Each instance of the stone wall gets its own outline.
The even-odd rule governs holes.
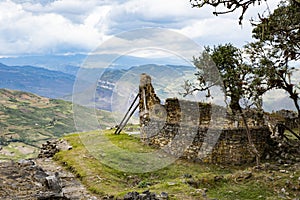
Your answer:
[[[208,163],[237,164],[249,163],[254,161],[255,155],[250,152],[245,128],[223,129],[218,129],[198,128],[196,134],[191,133],[195,130],[193,127],[181,126],[176,126],[168,124],[162,128],[158,134],[145,140],[148,144],[163,148],[167,146],[169,150],[173,155],[190,160]],[[270,133],[267,127],[257,128],[251,129],[252,138],[253,142],[260,153],[263,155],[266,148],[267,141]]]
[[[226,118],[226,109],[222,107],[205,103],[179,100],[176,98],[170,98],[165,100],[164,106],[157,96],[151,83],[151,79],[147,74],[142,74],[140,88],[140,102],[139,106],[140,114],[141,138],[145,143],[162,148],[169,153],[185,159],[209,163],[223,163],[240,164],[254,161],[255,156],[250,153],[246,131],[243,127],[237,128],[232,126],[232,122]],[[263,155],[269,139],[270,133],[268,128],[264,126],[255,127],[251,126],[251,132],[252,140],[261,155]]]
[[[166,111],[167,116],[166,121],[166,123],[177,124],[178,124],[183,121],[194,125],[207,123],[210,122],[211,116],[211,104],[196,102],[187,101],[181,100],[180,101],[176,98],[167,98],[165,102],[164,108]]]
[[[291,129],[293,129],[298,128],[299,120],[297,114],[297,112],[289,110],[283,110],[285,109],[275,112],[275,113],[277,117],[276,121],[278,122],[276,123],[283,123],[283,124]],[[279,117],[282,120],[278,120]]]

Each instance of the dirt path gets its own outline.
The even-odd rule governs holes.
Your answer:
[[[44,157],[35,159],[15,161],[10,161],[0,162],[0,199],[3,200],[49,200],[59,199],[64,200],[64,199],[79,200],[95,200],[100,199],[91,194],[75,177],[71,172],[67,171],[61,166],[50,157],[49,157]],[[55,148],[55,145],[51,146]]]

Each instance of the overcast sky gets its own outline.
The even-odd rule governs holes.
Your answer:
[[[188,0],[88,0],[0,0],[0,56],[42,54],[88,53],[113,36],[128,31],[143,28],[163,28],[178,32],[189,38],[200,45],[207,45],[222,44],[230,42],[240,47],[251,40],[251,27],[248,18],[257,16],[257,11],[263,12],[267,8],[266,3],[250,9],[247,13],[242,26],[238,25],[238,18],[239,10],[236,14],[216,17],[212,13],[213,9],[209,7],[205,7],[201,9],[192,8]],[[278,0],[273,0],[268,2],[271,9],[276,7]]]

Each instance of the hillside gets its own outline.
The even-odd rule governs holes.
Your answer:
[[[75,76],[56,71],[47,70],[39,67],[27,66],[8,66],[0,63],[0,72],[1,76],[0,83],[0,88],[7,88],[9,89],[25,91],[51,98],[59,98],[72,93],[74,81],[75,81]]]
[[[47,140],[60,137],[66,134],[71,133],[76,131],[74,124],[73,118],[72,103],[61,100],[45,98],[27,92],[15,91],[4,89],[0,89],[0,130],[1,134],[0,141],[1,148],[0,155],[0,160],[13,158],[16,159],[28,157],[31,157],[37,154],[38,148]],[[102,111],[98,111],[98,117],[101,118],[100,124],[104,127],[113,126],[112,121],[113,121],[109,112]],[[82,107],[82,109],[88,109],[83,107]]]

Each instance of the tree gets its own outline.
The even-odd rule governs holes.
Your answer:
[[[242,117],[247,133],[248,141],[251,147],[252,152],[256,155],[257,165],[259,165],[259,154],[256,148],[253,143],[247,121],[240,103],[242,99],[246,99],[252,98],[248,95],[249,93],[249,88],[252,77],[251,67],[245,63],[242,55],[242,51],[230,44],[226,44],[224,45],[220,45],[214,48],[206,47],[202,54],[198,58],[194,57],[193,60],[194,65],[198,68],[198,72],[195,74],[197,79],[197,85],[193,84],[188,81],[185,83],[186,95],[192,93],[196,91],[208,91],[214,86],[220,86],[224,92],[225,96],[230,99],[229,106],[232,110],[233,116],[238,115]]]
[[[241,25],[244,15],[250,6],[260,5],[263,1],[267,2],[267,0],[190,0],[190,4],[194,7],[200,8],[206,6],[204,5],[212,6],[216,8],[216,11],[213,12],[213,14],[217,16],[218,15],[225,14],[229,13],[234,12],[239,9],[241,9],[241,14],[239,18],[239,22]],[[300,4],[300,0],[290,0],[291,3],[296,4],[299,6]],[[221,6],[221,10],[219,11],[217,11],[217,8],[220,8]],[[268,0],[270,1],[272,0]]]
[[[204,56],[197,58],[194,57],[193,62],[196,67],[201,70],[195,75],[198,76],[198,80],[202,80],[202,84],[205,83],[216,83],[223,88],[225,95],[230,98],[229,106],[234,114],[235,113],[241,110],[240,101],[246,95],[245,90],[246,85],[247,87],[247,80],[249,77],[250,69],[248,65],[243,62],[242,53],[239,49],[230,44],[226,44],[224,45],[220,45],[211,49],[210,47],[206,47],[205,52],[205,56],[210,56],[213,62],[216,66],[221,77],[221,81],[219,80],[213,80],[219,76],[211,75],[212,71],[203,68],[203,60]],[[206,85],[210,87],[214,85]]]
[[[258,98],[267,91],[274,88],[285,90],[293,101],[298,112],[300,119],[299,96],[297,90],[299,88],[299,84],[291,83],[291,75],[295,72],[295,68],[289,64],[293,61],[299,61],[300,57],[300,0],[283,0],[269,17],[265,17],[259,16],[259,21],[255,23],[252,19],[253,31],[253,38],[257,40],[245,46],[250,56],[253,68],[255,68],[257,78],[253,80],[252,86],[255,90],[251,94]],[[240,19],[240,23],[244,14],[250,5],[254,5],[262,3],[262,0],[189,0],[193,7],[203,7],[204,5],[208,5],[216,7],[225,7],[225,11],[214,11],[215,15],[233,12],[238,9],[242,9],[242,13]]]
[[[277,89],[281,89],[287,92],[292,100],[298,113],[298,121],[300,122],[300,107],[299,102],[300,98],[299,93],[299,80],[293,80],[293,75],[296,70],[300,68],[299,62],[300,58],[300,4],[292,2],[288,3],[282,2],[278,8],[267,18],[261,18],[259,23],[253,23],[254,28],[253,31],[253,37],[256,41],[246,45],[247,53],[250,55],[252,66],[255,70],[256,78],[256,88],[255,90],[257,95],[261,95],[273,88]],[[299,134],[300,132],[300,124],[299,125]]]

